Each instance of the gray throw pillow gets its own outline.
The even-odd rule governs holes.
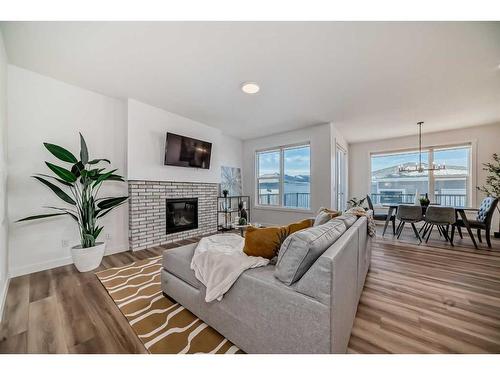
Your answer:
[[[324,211],[319,211],[314,221],[313,226],[316,226],[324,224],[331,220],[331,215],[328,213]]]
[[[347,213],[337,217],[333,220],[339,220],[343,222],[346,228],[347,229],[348,229],[355,223],[358,218],[356,215]]]
[[[283,242],[278,255],[274,276],[287,285],[291,285],[302,277],[317,259],[346,231],[346,227],[342,221],[336,221],[331,220],[325,224],[308,228],[292,234]]]

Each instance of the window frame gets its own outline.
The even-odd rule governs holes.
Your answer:
[[[312,190],[312,175],[311,171],[312,165],[311,161],[312,155],[311,145],[310,141],[271,147],[255,150],[254,160],[255,170],[255,174],[254,183],[255,187],[254,192],[254,208],[259,209],[264,209],[282,211],[306,212],[308,213],[312,212],[311,208]],[[305,208],[289,207],[283,206],[284,182],[284,171],[285,167],[284,152],[287,150],[302,147],[309,147],[309,204],[310,208]],[[260,162],[259,158],[261,153],[274,152],[279,151],[280,158],[279,169],[279,185],[278,204],[276,205],[271,204],[265,205],[260,204],[259,187],[259,182],[262,180],[273,180],[277,177],[259,177],[259,166]]]
[[[434,152],[437,151],[456,148],[469,148],[468,173],[466,180],[466,202],[466,207],[475,207],[476,203],[476,196],[474,187],[476,183],[476,179],[477,169],[475,169],[477,157],[477,140],[472,141],[448,144],[441,144],[429,145],[421,148],[423,153],[428,153],[428,162],[430,166],[434,160]],[[372,157],[374,156],[397,155],[395,154],[418,152],[418,148],[410,148],[391,150],[368,152],[368,167],[369,165],[368,190],[369,194],[371,194],[372,175]],[[435,183],[436,179],[447,179],[443,176],[435,176],[433,171],[428,171],[428,194],[431,201],[435,201]]]

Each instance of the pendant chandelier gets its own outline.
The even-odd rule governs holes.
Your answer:
[[[405,166],[401,165],[397,168],[399,172],[417,172],[421,173],[425,171],[437,171],[446,169],[445,164],[437,164],[433,161],[432,166],[426,167],[422,164],[422,126],[424,122],[421,121],[417,123],[419,130],[418,129],[419,135],[418,133],[419,141],[419,162],[412,166]]]

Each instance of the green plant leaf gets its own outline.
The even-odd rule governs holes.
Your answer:
[[[80,132],[80,144],[81,142],[80,160],[83,165],[87,164],[89,160],[88,159],[88,149],[84,138]]]
[[[78,222],[78,217],[72,212],[67,209],[61,208],[50,206],[45,206],[45,208],[57,210],[65,212],[67,215],[71,216],[74,220]]]
[[[109,213],[109,212],[122,205],[126,202],[124,201],[108,209],[103,209],[96,211],[96,218],[100,218],[104,216]]]
[[[103,226],[102,226],[98,228],[94,231],[93,237],[94,235],[94,239],[97,239],[103,228]]]
[[[101,209],[106,209],[111,208],[125,201],[129,198],[128,196],[122,196],[124,197],[109,198],[101,201],[96,205]]]
[[[101,173],[101,172],[105,170],[104,168],[100,168],[98,169],[94,169],[88,170],[87,177],[94,181],[97,180]]]
[[[79,161],[80,162],[75,163],[71,169],[71,171],[77,178],[80,177],[81,173],[81,171],[85,170],[85,168],[83,164]]]
[[[119,181],[124,182],[124,178],[122,176],[114,174],[111,174],[108,178],[107,180],[112,181]]]
[[[91,247],[95,246],[95,237],[91,234],[87,233],[83,233],[82,236],[82,247],[85,248]]]
[[[60,188],[57,186],[42,178],[38,176],[31,176],[34,178],[38,180],[47,186],[60,198],[64,201],[70,204],[75,205],[76,205],[76,202],[66,193]]]
[[[92,169],[87,171],[87,176],[90,178],[95,180],[96,179],[98,175],[100,170],[98,169]]]
[[[108,163],[108,164],[112,164],[111,163],[109,159],[94,159],[90,161],[89,160],[88,164],[96,164],[102,161],[104,161]]]
[[[96,211],[96,218],[100,218],[104,216],[108,213],[115,208],[119,206],[120,205],[118,205],[108,209],[101,209]]]
[[[28,221],[33,220],[50,217],[57,216],[65,215],[68,213],[54,213],[52,214],[46,214],[31,216],[15,221],[17,222]]]
[[[61,179],[51,176],[43,174],[38,174],[36,175],[41,176],[53,179],[64,185],[69,187],[73,187],[73,184],[65,181]]]
[[[57,145],[48,143],[43,143],[47,150],[60,160],[71,163],[77,163],[78,160],[76,158],[71,152]]]
[[[108,172],[100,175],[99,176],[96,181],[95,181],[93,186],[95,186],[102,182],[103,181],[109,178],[117,169],[115,169],[113,170]]]
[[[71,171],[48,162],[45,162],[48,167],[59,177],[63,180],[70,183],[76,182],[77,178]]]

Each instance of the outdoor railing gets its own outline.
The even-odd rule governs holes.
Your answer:
[[[374,193],[370,194],[373,204],[414,204],[415,194],[403,194]],[[433,203],[435,203],[444,206],[465,207],[467,202],[467,196],[462,194],[435,194]]]
[[[370,194],[373,204],[413,204],[414,202],[415,194],[401,194],[374,193]],[[310,193],[285,193],[283,196],[283,206],[293,208],[310,209]],[[435,194],[433,203],[434,203],[444,206],[465,207],[467,203],[467,196],[462,194]],[[259,194],[259,205],[279,206],[279,194],[275,193],[268,193],[264,194]]]
[[[310,209],[310,193],[302,193],[298,192],[296,193],[285,193],[283,196],[283,206],[285,207],[306,209]],[[275,193],[267,193],[265,194],[259,194],[259,205],[279,205],[279,194]]]
[[[452,194],[435,194],[435,199],[438,204],[445,206],[461,207],[465,207],[466,205],[467,200],[466,199],[466,195]]]
[[[373,193],[370,194],[371,198],[373,204],[413,204],[414,202],[415,194],[401,194]]]

